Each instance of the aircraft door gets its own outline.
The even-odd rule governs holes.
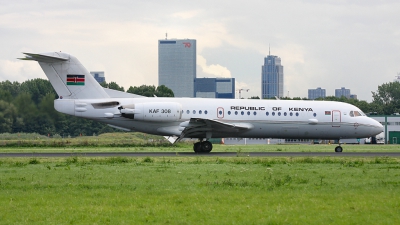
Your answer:
[[[341,112],[338,110],[332,110],[332,127],[340,127],[341,119]]]
[[[220,107],[218,107],[217,110],[217,117],[221,119],[224,118],[224,108]]]

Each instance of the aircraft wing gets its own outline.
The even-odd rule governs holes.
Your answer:
[[[229,123],[211,119],[197,118],[192,118],[188,121],[182,122],[180,125],[181,135],[174,141],[176,142],[185,137],[202,136],[207,138],[211,138],[213,133],[223,132],[226,133],[231,133],[238,132],[251,129],[254,125],[247,123]]]

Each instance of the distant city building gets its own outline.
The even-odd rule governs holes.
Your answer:
[[[105,82],[105,78],[104,71],[91,71],[90,73],[95,79],[98,83],[100,83]]]
[[[209,98],[229,98],[234,99],[235,97],[235,78],[196,78],[194,81],[194,97]]]
[[[282,59],[277,56],[269,55],[268,56],[264,58],[264,64],[262,67],[262,98],[274,98],[275,96],[279,97],[283,97],[284,91],[283,89],[284,85],[284,80],[283,67],[281,64],[281,60]]]
[[[325,98],[326,96],[326,89],[321,89],[321,87],[316,88],[318,89],[308,89],[308,98],[309,100],[313,100],[319,98]]]
[[[394,79],[394,82],[400,82],[400,73],[398,73],[396,77],[395,75],[396,79]]]
[[[357,95],[355,94],[351,94],[350,97],[350,99],[357,99]]]
[[[174,92],[175,97],[194,97],[194,80],[196,77],[196,40],[192,39],[166,39],[162,40],[158,40],[158,85],[164,85],[169,88]]]
[[[335,97],[340,98],[342,96],[347,97],[345,98],[350,98],[350,89],[345,89],[347,88],[343,87],[340,89],[335,89]]]

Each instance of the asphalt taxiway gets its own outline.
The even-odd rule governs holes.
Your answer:
[[[400,152],[343,152],[339,153],[331,152],[239,152],[220,152],[202,153],[186,152],[84,152],[76,153],[72,152],[68,153],[0,153],[0,157],[35,157],[45,158],[58,157],[76,157],[74,156],[83,157],[238,157],[238,156],[242,157],[246,156],[247,157],[400,157]]]

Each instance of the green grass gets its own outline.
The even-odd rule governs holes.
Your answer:
[[[244,157],[227,158],[199,157],[160,158],[147,157],[143,158],[87,158],[74,157],[70,158],[0,158],[0,224],[397,224],[400,220],[400,158],[260,158]]]

